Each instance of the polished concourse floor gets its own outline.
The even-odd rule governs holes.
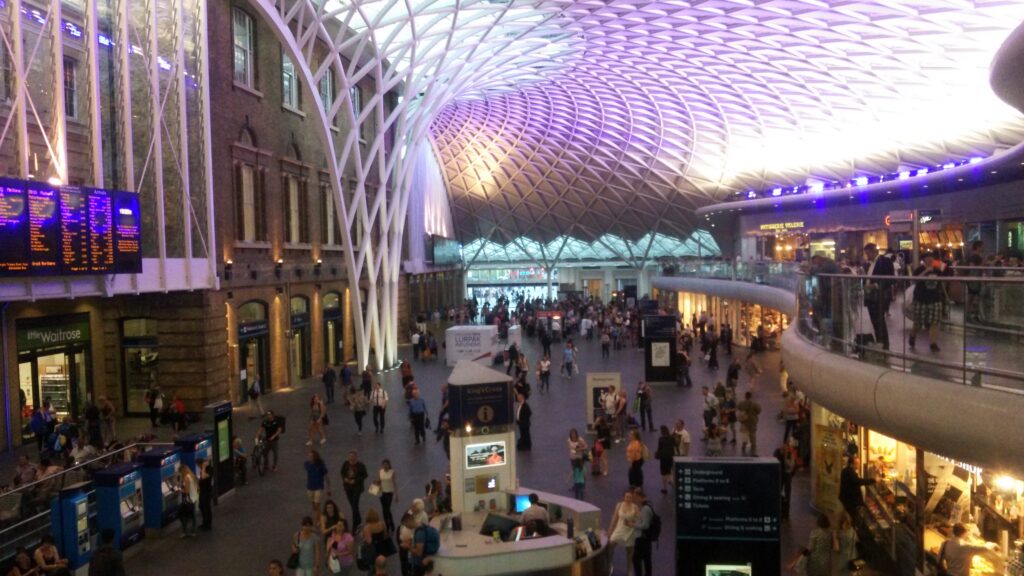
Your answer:
[[[283,439],[279,471],[262,478],[256,477],[214,508],[213,530],[194,539],[178,539],[176,530],[165,538],[148,540],[136,554],[129,554],[128,572],[134,576],[177,574],[262,574],[269,559],[287,559],[292,537],[310,508],[305,494],[303,467],[309,397],[322,389],[318,379],[294,389],[276,392],[263,400],[265,406],[288,415],[288,433]],[[598,342],[580,342],[580,374],[571,381],[554,375],[550,393],[538,394],[535,387],[530,402],[534,412],[533,451],[520,453],[518,474],[522,486],[571,495],[566,437],[570,427],[585,429],[584,373],[588,371],[619,371],[631,394],[642,375],[642,352],[635,349],[613,351],[610,359],[601,360]],[[356,434],[353,416],[341,403],[330,406],[329,442],[321,448],[336,487],[340,486],[339,468],[347,451],[356,449],[373,477],[382,457],[393,461],[399,483],[395,508],[398,512],[423,493],[425,484],[430,478],[442,479],[448,466],[441,444],[432,441],[417,447],[402,406],[399,374],[394,370],[383,377],[393,400],[385,434],[375,434],[368,416],[361,436]],[[723,354],[721,370],[713,373],[699,363],[692,368],[694,388],[683,389],[670,385],[655,386],[654,422],[672,425],[677,418],[684,418],[694,440],[693,451],[700,454],[700,386],[724,377],[729,358]],[[755,397],[764,406],[759,441],[761,454],[769,455],[782,439],[782,428],[773,418],[782,406],[777,374],[778,353],[768,352],[758,358],[764,371],[755,388]],[[673,573],[675,525],[672,494],[661,495],[656,461],[645,464],[645,487],[664,522],[660,545],[655,551],[655,573]],[[587,476],[586,499],[602,508],[605,524],[627,484],[627,468],[622,444],[610,450],[610,474],[605,477]],[[783,524],[783,560],[791,558],[798,545],[806,540],[813,518],[805,471],[795,481],[791,523]],[[413,364],[416,375],[433,418],[439,406],[440,387],[450,372],[441,362]],[[243,438],[252,439],[256,421],[248,418],[250,411],[245,408],[236,411],[236,430]],[[540,344],[527,339],[525,346],[532,364],[536,363]],[[624,552],[618,550],[615,560],[615,574],[626,574]],[[347,517],[350,513],[342,491],[332,493]],[[373,497],[363,494],[362,511],[377,503]],[[656,444],[656,434],[647,432],[644,438],[653,451]],[[391,574],[398,574],[397,557],[392,560]],[[738,447],[726,445],[726,455],[738,452]]]

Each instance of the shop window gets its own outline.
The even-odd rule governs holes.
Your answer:
[[[286,107],[294,109],[299,109],[299,84],[294,64],[288,55],[282,53],[282,71],[281,75],[282,81],[282,104]]]
[[[254,70],[253,65],[254,43],[254,20],[244,11],[236,7],[233,11],[234,71],[234,82],[248,88],[254,88]]]
[[[146,390],[157,383],[159,355],[156,320],[146,318],[124,319],[121,329],[121,349],[124,401],[124,410],[129,413],[144,413],[148,411],[145,399]]]
[[[266,304],[259,301],[249,301],[238,308],[237,317],[237,324],[243,324],[260,321],[267,319]]]
[[[77,118],[77,103],[78,99],[77,80],[77,61],[69,57],[64,57],[63,61],[64,77],[63,83],[65,103],[65,114],[68,118],[73,119]]]

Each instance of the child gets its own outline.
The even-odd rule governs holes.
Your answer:
[[[708,432],[706,452],[706,456],[712,457],[721,455],[722,451],[722,430],[716,425],[709,427]]]
[[[232,448],[236,475],[241,485],[247,485],[246,468],[247,458],[245,450],[243,446],[241,438],[235,436],[232,441]]]
[[[596,476],[607,475],[607,458],[602,439],[598,438],[595,442],[593,449],[592,464],[592,474]]]
[[[573,469],[572,473],[573,477],[573,483],[574,497],[578,500],[583,500],[584,497],[585,477],[583,466],[581,461],[574,461]]]

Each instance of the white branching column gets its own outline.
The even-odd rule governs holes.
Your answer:
[[[275,31],[303,83],[310,113],[319,116],[336,206],[349,234],[343,234],[359,365],[368,364],[373,350],[376,368],[394,365],[398,357],[398,286],[404,229],[415,160],[421,146],[430,146],[429,127],[442,108],[453,99],[523,83],[559,65],[573,50],[559,19],[564,2],[469,0],[249,0]],[[353,99],[351,87],[362,86],[361,95]]]

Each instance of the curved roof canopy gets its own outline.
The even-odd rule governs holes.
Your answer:
[[[506,86],[463,92],[437,114],[431,129],[451,197],[456,233],[467,246],[484,252],[545,246],[544,254],[526,254],[537,260],[552,258],[547,252],[571,242],[569,254],[607,245],[609,238],[629,246],[658,246],[693,244],[697,223],[693,209],[725,198],[734,191],[837,180],[927,166],[995,153],[1021,141],[1024,127],[1020,114],[996,99],[988,85],[989,62],[1001,43],[1024,18],[1024,4],[1017,0],[531,0],[488,0],[517,10],[558,11],[559,28],[546,34],[553,53],[560,55],[552,69],[523,68],[521,80],[505,71]]]

